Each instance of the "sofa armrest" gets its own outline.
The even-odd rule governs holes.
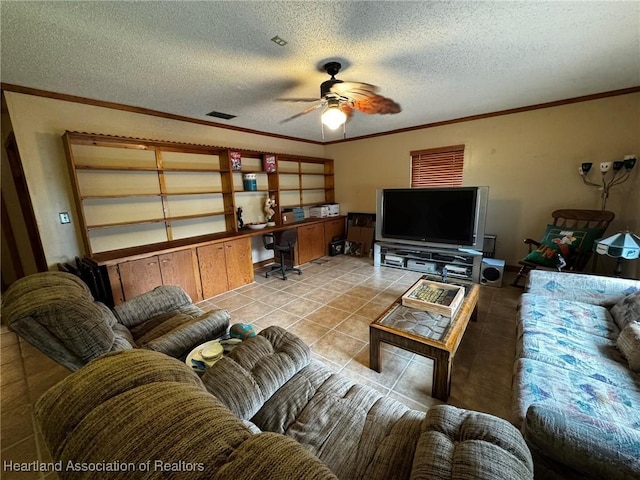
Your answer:
[[[539,455],[577,471],[579,478],[605,478],[613,480],[619,479],[636,478],[640,475],[640,432],[596,418],[579,418],[559,408],[532,405],[528,409],[522,430],[526,441],[535,455]]]
[[[178,286],[159,286],[152,290],[114,307],[113,311],[118,321],[128,328],[134,327],[154,317],[173,311],[178,310],[180,306],[191,304],[191,299],[183,289]]]
[[[640,290],[640,281],[628,279],[583,274],[538,270],[533,270],[528,274],[527,289],[528,293],[610,307],[622,298],[631,293]]]
[[[526,238],[524,241],[524,242],[528,247],[528,253],[530,253],[533,251],[534,247],[537,248],[542,244],[540,242],[530,238]]]
[[[411,479],[418,480],[436,478],[471,478],[501,480],[505,479],[516,480],[533,479],[533,462],[529,451],[519,431],[507,421],[488,414],[461,409],[447,405],[439,405],[429,409],[423,423],[414,458]]]

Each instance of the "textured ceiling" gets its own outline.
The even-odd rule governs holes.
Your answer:
[[[320,68],[327,60],[339,60],[344,66],[337,78],[379,85],[381,93],[403,106],[400,114],[368,116],[357,112],[347,124],[347,138],[630,87],[640,86],[640,1],[468,2],[361,2],[357,1],[301,2],[150,2],[1,2],[1,80],[5,83],[136,106],[199,119],[212,110],[238,115],[233,120],[214,120],[224,124],[322,142],[319,110],[285,124],[279,122],[305,108],[307,104],[274,102],[277,97],[319,97],[319,83],[329,78]],[[325,142],[342,138],[342,131],[326,133]],[[277,35],[289,43],[282,48],[269,40]]]

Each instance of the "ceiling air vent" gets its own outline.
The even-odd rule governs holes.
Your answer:
[[[236,117],[236,115],[229,114],[215,111],[213,111],[206,114],[208,116],[219,118],[227,120],[232,119]]]

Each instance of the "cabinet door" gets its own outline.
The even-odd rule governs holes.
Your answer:
[[[326,221],[324,225],[324,229],[325,255],[329,255],[329,245],[334,237],[345,237],[345,218],[339,218],[335,219]]]
[[[187,293],[194,302],[202,300],[198,283],[196,282],[196,278],[191,249],[188,249],[165,254],[159,256],[160,267],[163,285],[178,285]]]
[[[157,256],[121,263],[118,267],[119,269],[123,295],[125,300],[130,300],[139,295],[150,291],[154,288],[163,284],[160,269],[159,260]]]
[[[254,281],[251,241],[250,238],[246,238],[224,242],[226,266],[228,284],[228,288],[231,290],[250,283]]]
[[[302,264],[318,258],[324,256],[326,248],[324,244],[324,227],[322,223],[315,224],[298,227],[298,263]]]
[[[228,287],[224,243],[217,243],[197,248],[197,254],[202,286],[203,297],[206,299],[227,291]]]

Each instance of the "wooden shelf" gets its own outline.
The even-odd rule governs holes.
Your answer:
[[[238,232],[237,207],[241,203],[245,216],[263,212],[262,198],[265,194],[276,201],[275,223],[280,223],[282,209],[334,201],[333,161],[329,159],[183,143],[73,132],[65,132],[63,140],[78,213],[78,223],[88,256],[130,248],[144,247],[143,243],[148,237],[149,245],[178,240],[182,242],[205,235],[230,235]],[[248,173],[257,174],[260,187],[255,190],[245,190],[241,177]],[[269,173],[263,170],[263,159],[266,154],[276,156],[276,171]],[[140,219],[124,222],[117,210],[110,210],[119,198],[123,200],[120,204],[128,216]],[[240,152],[243,161],[241,170],[232,170],[231,151]],[[112,236],[90,236],[90,230],[115,229]],[[178,222],[215,216],[212,221],[194,222],[193,228]],[[159,224],[151,236],[145,235],[142,225]],[[107,211],[112,222],[99,223]],[[109,185],[114,185],[125,193],[117,193]],[[310,203],[307,196],[318,200]],[[172,210],[185,215],[172,215]],[[301,186],[311,183],[316,187]],[[294,204],[285,206],[281,202]]]

